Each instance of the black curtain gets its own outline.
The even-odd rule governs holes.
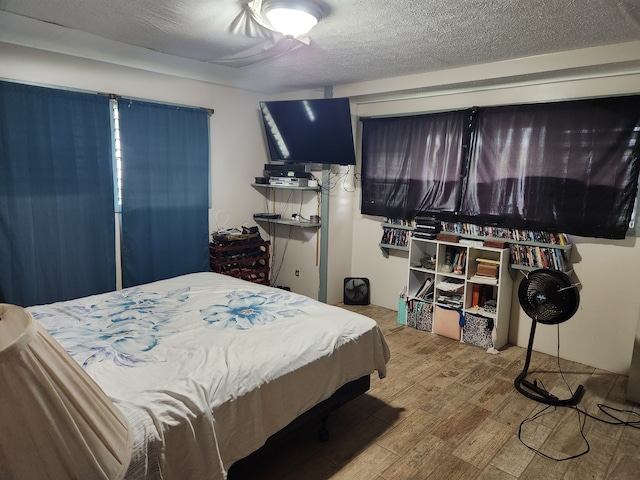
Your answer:
[[[584,236],[607,238],[624,238],[631,218],[637,187],[639,168],[640,96],[633,96],[550,103],[483,108],[479,110],[460,209],[459,221],[522,229],[557,231]]]
[[[362,118],[362,199],[361,210],[363,214],[409,219],[419,214],[437,214],[444,219],[452,219],[459,200],[465,155],[464,142],[468,133],[467,125],[470,119],[470,110],[390,118]]]

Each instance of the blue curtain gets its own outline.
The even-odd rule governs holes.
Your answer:
[[[115,243],[109,99],[99,95],[70,92],[0,81],[0,301],[26,306],[70,299],[115,290]]]
[[[209,162],[208,115],[204,110],[163,105],[122,99],[118,104],[120,124],[122,156],[122,256],[123,286],[128,287],[184,274],[209,270],[208,193]]]

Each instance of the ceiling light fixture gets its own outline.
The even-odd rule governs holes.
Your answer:
[[[274,28],[279,31],[285,36],[295,38],[307,33],[319,22],[322,17],[322,11],[319,5],[311,0],[263,0],[263,10],[267,18]]]

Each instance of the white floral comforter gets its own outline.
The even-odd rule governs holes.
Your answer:
[[[377,370],[380,377],[385,377],[390,350],[374,320],[285,291],[250,283],[213,273],[197,273],[115,292],[49,305],[30,307],[29,311],[86,370],[125,413],[136,436],[137,444],[128,478],[199,479],[225,479],[228,466],[262,446],[266,439],[302,413],[329,396],[343,384]]]

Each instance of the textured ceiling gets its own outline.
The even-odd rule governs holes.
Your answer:
[[[245,55],[271,46],[270,40],[231,33],[230,26],[246,2],[231,0],[0,0],[0,40],[100,59],[110,50],[109,62],[126,64],[127,56],[147,56],[149,62],[178,62],[186,77],[190,69],[211,81],[266,92],[275,92],[367,81],[557,52],[640,40],[640,0],[329,0],[321,2],[326,14],[309,35],[310,44],[260,62],[240,67],[221,66],[218,62],[225,58]]]

